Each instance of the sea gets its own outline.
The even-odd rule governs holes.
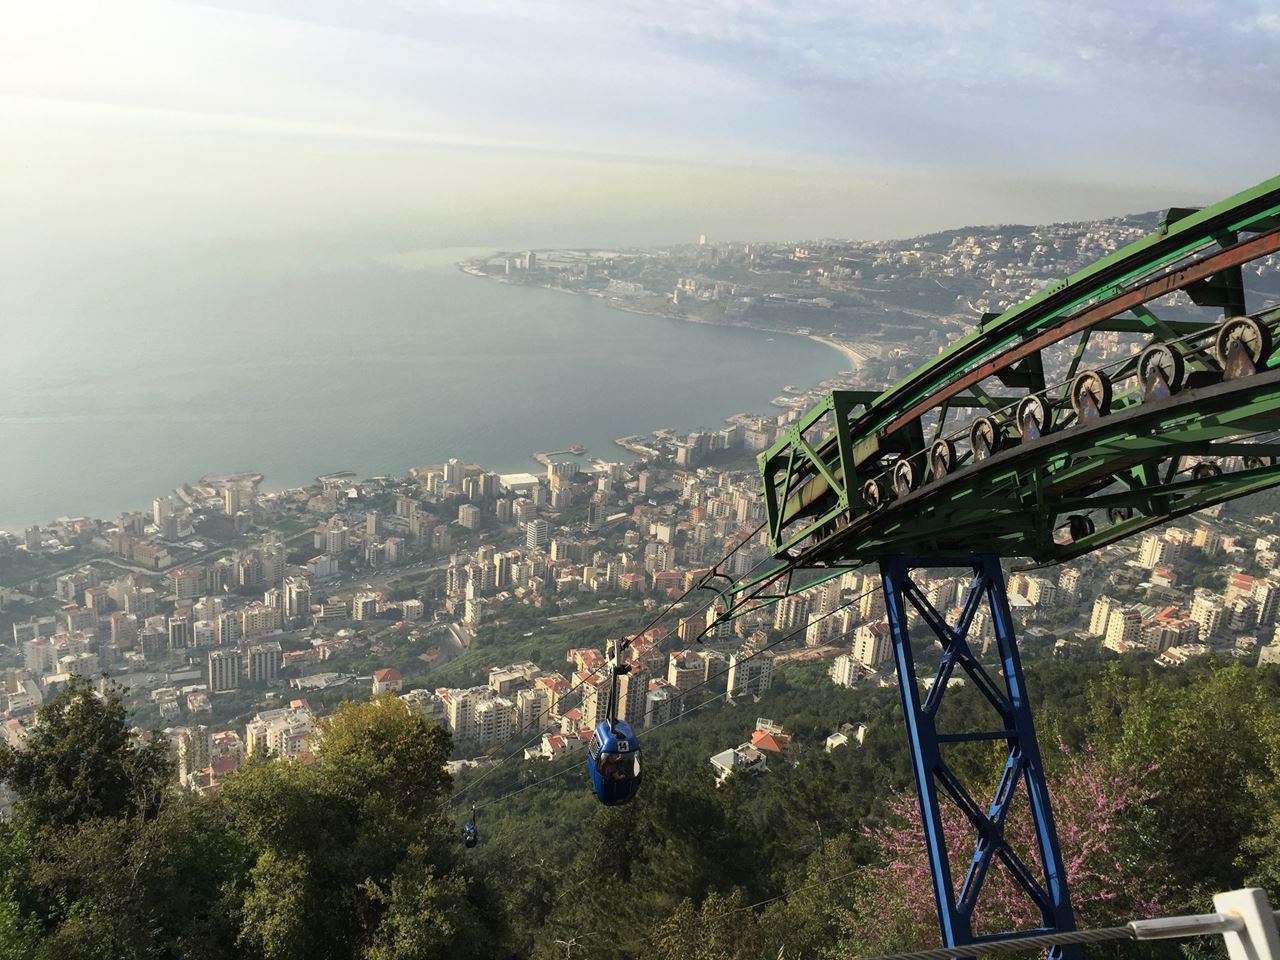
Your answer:
[[[615,310],[598,299],[472,277],[457,269],[458,262],[489,250],[441,248],[308,266],[284,263],[254,269],[193,271],[177,280],[162,264],[124,276],[89,273],[9,288],[0,322],[0,529],[15,530],[60,516],[113,517],[124,509],[148,509],[151,499],[206,474],[258,470],[267,491],[305,484],[322,474],[349,469],[361,476],[392,474],[455,457],[501,472],[540,471],[530,454],[582,444],[591,458],[630,460],[614,439],[659,428],[716,429],[734,412],[778,412],[769,402],[785,384],[810,386],[848,367],[842,354],[806,338],[685,322]]]

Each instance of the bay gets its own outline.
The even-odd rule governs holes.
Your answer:
[[[169,273],[67,277],[65,283],[10,286],[4,307],[0,365],[0,530],[66,515],[112,517],[206,474],[256,469],[266,475],[265,490],[301,485],[326,472],[348,469],[369,477],[455,457],[503,472],[540,469],[529,454],[584,443],[590,457],[630,460],[613,439],[662,427],[716,429],[732,413],[777,411],[767,403],[785,383],[812,385],[846,366],[839,353],[807,339],[630,314],[588,298],[474,278],[457,270],[456,262],[478,251],[443,248],[344,264],[221,271],[197,271],[177,282]]]

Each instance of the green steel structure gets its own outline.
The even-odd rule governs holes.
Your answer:
[[[1247,314],[1241,267],[1280,251],[1280,181],[1280,176],[1202,211],[1171,210],[1159,230],[998,316],[987,316],[972,333],[881,394],[837,390],[802,417],[760,460],[770,541],[774,555],[795,569],[864,562],[887,555],[935,550],[985,552],[1047,564],[1068,559],[1170,518],[1273,485],[1280,477],[1274,461],[1280,446],[1270,441],[1280,404],[1271,349],[1280,309]],[[1091,336],[1107,331],[1146,335],[1146,349],[1104,366],[1081,370]],[[1221,312],[1201,319],[1161,319],[1148,304],[1180,290],[1194,304]],[[1046,382],[1046,353],[1071,347],[1061,380]],[[739,586],[736,600],[755,596],[754,585]],[[958,428],[947,421],[981,413]]]
[[[1006,557],[1041,566],[1078,556],[1179,516],[1280,484],[1280,358],[1273,356],[1280,306],[1249,310],[1244,271],[1280,251],[1280,176],[1203,210],[1170,209],[1157,231],[1001,314],[984,316],[973,332],[884,392],[835,391],[796,422],[760,460],[768,536],[777,564],[768,573],[722,590],[723,618],[733,618],[867,563],[878,562],[944,945],[962,956],[1016,933],[981,932],[977,908],[989,867],[1000,864],[1042,917],[1036,934],[1070,931],[1074,917],[1017,647],[1001,563]],[[950,769],[946,754],[955,744],[1002,741],[1007,749],[993,796],[984,807]],[[959,669],[992,709],[987,729],[957,732],[939,719],[945,692]],[[953,623],[932,606],[912,571],[956,567],[971,570],[972,579]],[[972,829],[973,852],[966,871],[954,873],[939,807],[953,802]],[[1035,831],[1036,850],[1016,852],[1005,838],[1005,825],[1018,795]],[[981,610],[991,626],[1000,665],[993,673],[969,646],[969,630]],[[939,645],[939,662],[929,685],[921,685],[911,630],[929,632]],[[1086,363],[1099,339],[1109,348],[1103,364]],[[1078,955],[1078,946],[1051,953],[1062,960]]]

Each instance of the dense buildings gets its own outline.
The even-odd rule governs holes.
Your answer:
[[[633,462],[547,455],[536,472],[501,475],[455,458],[414,468],[408,476],[361,479],[339,474],[300,489],[263,495],[252,477],[201,480],[108,521],[57,520],[4,539],[18,555],[50,553],[59,542],[97,544],[89,562],[51,575],[13,627],[15,672],[6,684],[9,709],[23,716],[71,673],[104,670],[134,685],[137,708],[188,729],[184,772],[206,789],[236,753],[226,728],[235,705],[255,701],[260,724],[290,725],[270,714],[298,690],[348,688],[352,695],[391,694],[453,732],[461,755],[521,732],[545,736],[538,756],[564,755],[603,714],[608,697],[598,662],[575,646],[572,663],[489,664],[434,680],[466,646],[533,649],[548,626],[563,634],[602,611],[660,609],[735,547],[721,571],[739,578],[762,568],[768,545],[752,531],[763,515],[751,456],[784,434],[814,394],[787,387],[767,413],[740,413],[719,426],[620,438]],[[971,328],[974,318],[1128,237],[1133,224],[1101,222],[1040,228],[975,229],[895,243],[716,245],[569,260],[548,252],[515,278],[604,293],[638,309],[830,337],[847,350],[855,369],[821,388],[879,387]],[[1169,525],[1077,564],[1009,576],[1017,625],[1051,639],[1036,655],[1142,655],[1173,667],[1194,655],[1255,656],[1273,640],[1280,597],[1280,541],[1269,518],[1225,512]],[[686,707],[726,693],[740,701],[768,689],[775,672],[813,663],[843,686],[891,682],[894,662],[877,575],[849,574],[731,622],[717,622],[716,609],[691,599],[674,612],[662,636],[619,682],[619,713],[641,727],[673,722]],[[933,608],[952,618],[966,594],[957,577],[922,584]],[[976,652],[988,657],[992,625],[980,612],[969,635]],[[882,301],[891,289],[911,289],[914,314]],[[1103,359],[1121,357],[1123,344],[1109,332],[1097,337]],[[589,641],[594,655],[626,628],[612,624]],[[307,753],[281,733],[279,756]]]

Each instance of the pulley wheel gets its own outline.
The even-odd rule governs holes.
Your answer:
[[[1109,523],[1113,525],[1130,519],[1135,515],[1135,511],[1133,507],[1125,506],[1115,506],[1107,508],[1107,515]]]
[[[1208,462],[1197,463],[1192,469],[1191,474],[1192,479],[1199,480],[1211,479],[1222,475],[1222,470],[1217,464]]]
[[[1139,357],[1137,371],[1143,387],[1145,401],[1166,399],[1181,390],[1185,380],[1185,362],[1180,352],[1172,346],[1162,343],[1154,343],[1144,349]]]
[[[1250,317],[1243,316],[1226,319],[1222,324],[1215,339],[1215,352],[1226,379],[1234,379],[1255,373],[1265,365],[1273,350],[1273,340],[1269,327]]]
[[[1276,456],[1270,456],[1263,457],[1255,456],[1247,456],[1243,458],[1243,465],[1245,470],[1253,470],[1276,465]]]
[[[1023,398],[1019,403],[1016,410],[1016,420],[1024,443],[1038,438],[1050,432],[1052,428],[1052,408],[1041,394],[1032,394]]]
[[[989,458],[1002,448],[1004,439],[1004,429],[995,418],[988,416],[983,416],[974,421],[969,432],[969,440],[975,462]]]
[[[1071,515],[1068,519],[1068,529],[1072,543],[1077,542],[1094,533],[1095,529],[1092,519],[1086,515]]]
[[[1087,420],[1105,416],[1109,413],[1112,399],[1112,384],[1107,374],[1099,370],[1087,370],[1077,375],[1071,384],[1070,393],[1071,404],[1080,420]]]
[[[884,489],[880,481],[873,479],[869,479],[863,485],[861,490],[862,498],[871,512],[877,509],[884,503],[886,498]]]
[[[929,461],[933,479],[937,480],[947,475],[954,469],[957,457],[955,445],[950,439],[939,439],[933,443],[930,452]]]
[[[907,495],[915,489],[919,481],[919,472],[910,458],[903,458],[897,462],[893,470],[893,477],[894,489],[897,497],[901,498]]]

